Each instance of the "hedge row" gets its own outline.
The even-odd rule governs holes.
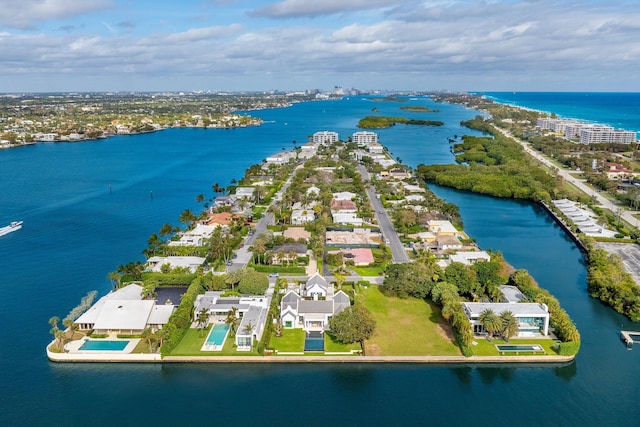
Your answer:
[[[154,279],[157,280],[158,286],[179,285],[187,285],[192,283],[197,276],[197,274],[193,273],[169,273],[167,274],[155,272],[143,272],[142,277],[144,282]]]
[[[576,326],[565,310],[561,308],[559,301],[545,289],[539,288],[526,270],[518,270],[511,275],[510,282],[515,286],[531,301],[547,305],[550,315],[550,323],[554,330],[555,335],[561,340],[567,342],[577,342],[577,350],[579,347],[580,335]]]
[[[197,295],[204,291],[201,278],[198,277],[192,281],[182,298],[181,302],[177,309],[173,312],[164,328],[166,335],[161,348],[161,355],[165,356],[171,353],[182,339],[191,325],[193,308]]]

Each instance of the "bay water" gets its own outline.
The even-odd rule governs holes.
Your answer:
[[[0,151],[0,224],[24,219],[24,229],[0,238],[0,283],[5,301],[0,316],[4,332],[0,345],[0,425],[217,425],[468,425],[472,423],[483,425],[634,425],[640,410],[635,403],[640,371],[639,349],[627,351],[616,336],[619,328],[634,328],[626,319],[587,296],[583,256],[543,210],[532,204],[481,196],[432,186],[437,195],[459,205],[467,231],[485,249],[500,250],[514,267],[528,269],[541,285],[558,297],[583,334],[582,350],[574,363],[559,365],[531,365],[451,366],[380,364],[56,364],[48,361],[43,350],[51,338],[47,321],[53,315],[64,317],[90,289],[105,295],[111,286],[105,275],[128,261],[142,260],[147,238],[165,223],[176,224],[183,209],[202,210],[202,204],[194,201],[198,193],[213,198],[212,186],[240,178],[247,167],[284,148],[290,149],[318,130],[338,131],[342,140],[357,130],[357,121],[376,108],[383,114],[445,121],[445,126],[434,128],[401,125],[378,131],[382,143],[409,165],[453,162],[447,138],[472,133],[458,124],[478,113],[455,105],[437,104],[422,96],[405,102],[374,102],[365,96],[334,101],[308,102],[284,108],[251,112],[266,121],[261,127],[226,130],[180,129],[80,143],[45,144]],[[441,113],[413,113],[399,110],[399,106],[408,104],[440,109]]]

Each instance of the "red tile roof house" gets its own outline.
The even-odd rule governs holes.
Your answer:
[[[372,250],[369,248],[355,248],[353,249],[345,249],[334,251],[327,252],[333,254],[337,253],[342,252],[345,261],[353,260],[355,266],[367,266],[375,261],[374,260]]]

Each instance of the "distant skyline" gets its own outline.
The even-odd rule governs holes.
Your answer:
[[[0,0],[0,92],[255,90],[292,90],[344,88],[412,90],[505,91],[640,91],[640,2],[636,0],[288,0],[182,0],[178,2],[164,0]]]

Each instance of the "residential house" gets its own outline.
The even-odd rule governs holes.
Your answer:
[[[302,328],[307,332],[318,331],[323,332],[329,329],[329,321],[331,317],[341,312],[346,308],[350,306],[350,298],[341,290],[334,294],[333,287],[327,284],[326,280],[316,273],[314,276],[310,277],[303,289],[302,294],[298,294],[295,290],[291,290],[282,298],[280,306],[281,310],[280,321],[285,328]]]
[[[334,199],[331,203],[331,211],[337,213],[353,213],[357,212],[357,207],[356,203],[351,200],[346,200]]]
[[[492,303],[470,302],[462,302],[463,309],[473,328],[475,334],[482,334],[487,333],[479,319],[482,312],[487,309],[491,310],[498,316],[506,311],[511,311],[519,323],[519,328],[518,337],[528,337],[540,335],[547,336],[549,332],[549,320],[550,316],[548,308],[545,304],[531,303]]]
[[[82,330],[91,330],[99,334],[117,333],[128,334],[141,334],[145,329],[150,328],[155,331],[161,328],[167,323],[176,306],[169,304],[157,305],[156,301],[142,299],[142,286],[135,284],[131,284],[109,293],[101,298],[73,322]]]
[[[235,192],[236,197],[241,198],[249,199],[253,199],[254,195],[255,189],[254,187],[236,187]]]
[[[285,243],[285,244],[272,248],[273,259],[272,264],[276,265],[280,265],[293,263],[297,266],[297,258],[306,256],[308,248],[306,244],[300,243]]]
[[[210,238],[213,232],[219,225],[206,225],[198,223],[195,228],[184,233],[180,236],[179,240],[170,241],[167,246],[204,246],[205,240]]]
[[[232,310],[236,309],[236,314],[241,320],[236,332],[235,344],[238,351],[248,351],[252,349],[255,343],[259,342],[264,331],[270,302],[269,298],[263,295],[251,296],[247,295],[239,297],[222,297],[222,292],[216,291],[208,291],[203,294],[198,295],[194,303],[194,313],[198,313],[203,309],[207,310],[209,314],[209,321],[213,323],[221,323],[225,322],[228,315]]]
[[[438,236],[436,240],[437,242],[437,246],[438,250],[443,251],[455,250],[456,251],[461,250],[463,246],[459,239],[457,237],[446,235]]]
[[[315,220],[315,213],[313,209],[294,209],[291,214],[291,225],[302,225],[311,222]]]
[[[228,213],[230,212],[221,212],[217,213],[213,213],[209,215],[207,222],[207,226],[216,227],[220,227],[224,228],[230,226],[233,221],[241,219],[243,215]]]
[[[444,220],[431,220],[427,223],[429,231],[430,231],[438,236],[445,236],[445,235],[458,237],[459,233],[457,229],[452,225],[450,221]]]
[[[362,218],[360,218],[354,213],[342,213],[336,212],[332,214],[333,222],[336,224],[350,225],[357,226],[362,226],[364,222]]]
[[[355,248],[351,249],[343,249],[335,251],[327,252],[333,254],[343,252],[343,261],[353,261],[355,266],[367,266],[374,262],[374,258],[372,250],[369,248]]]
[[[196,271],[198,267],[205,263],[205,258],[192,256],[168,256],[166,257],[154,256],[147,259],[147,264],[151,271],[157,272],[161,272],[162,266],[165,265],[169,265],[171,269],[178,267],[187,267],[192,273]]]

